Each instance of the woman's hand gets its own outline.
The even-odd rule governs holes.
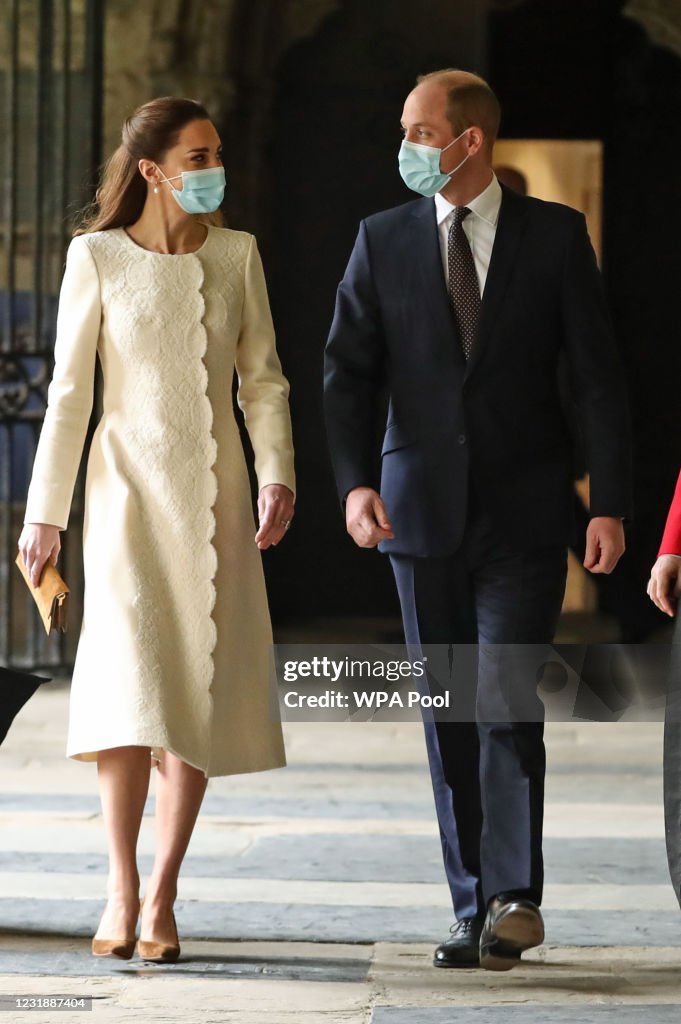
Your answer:
[[[292,491],[283,484],[271,484],[265,486],[260,490],[258,499],[259,528],[255,538],[256,545],[262,550],[279,543],[286,532],[294,516],[294,496]]]
[[[675,616],[675,610],[681,591],[681,556],[670,554],[664,554],[659,556],[651,571],[651,576],[647,586],[647,593],[657,607],[671,617]]]
[[[61,547],[59,527],[53,525],[38,523],[25,523],[18,543],[19,549],[34,586],[38,586],[43,568],[49,558],[56,567],[57,560]]]

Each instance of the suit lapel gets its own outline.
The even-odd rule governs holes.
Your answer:
[[[516,262],[516,254],[526,227],[527,206],[522,198],[502,185],[503,193],[492,252],[482,300],[478,327],[470,358],[466,367],[465,380],[475,370],[490,340],[500,304],[508,287]]]
[[[431,319],[437,339],[442,338],[446,346],[452,349],[455,358],[458,362],[465,363],[459,339],[459,333],[450,303],[442,260],[434,200],[425,199],[414,204],[410,226],[410,234],[407,252],[407,257],[412,267],[416,266],[418,291],[424,296],[423,306]]]

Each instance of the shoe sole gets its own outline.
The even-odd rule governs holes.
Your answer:
[[[480,965],[479,959],[471,963],[459,962],[447,962],[439,961],[434,958],[433,961],[433,966],[443,969],[477,969]]]
[[[179,959],[180,953],[167,955],[156,957],[150,956],[146,956],[139,954],[141,960],[147,963],[165,964],[166,963],[176,963]]]
[[[480,966],[487,970],[498,971],[508,971],[520,963],[522,951],[542,944],[545,935],[543,923],[540,917],[525,908],[517,908],[500,917],[496,925],[493,939],[480,949]]]

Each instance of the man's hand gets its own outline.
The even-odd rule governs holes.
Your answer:
[[[392,539],[394,535],[382,499],[376,491],[368,487],[358,487],[351,490],[346,497],[346,523],[347,531],[358,546],[366,548],[374,548],[381,540]]]
[[[621,520],[615,517],[595,517],[590,520],[586,534],[586,548],[583,566],[593,573],[611,573],[625,550],[624,528]]]
[[[675,617],[675,610],[681,591],[681,555],[665,554],[659,556],[651,571],[651,575],[647,587],[647,592],[650,598],[659,609],[671,617]]]

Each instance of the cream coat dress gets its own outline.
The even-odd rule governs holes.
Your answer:
[[[254,237],[246,233],[210,226],[203,246],[192,254],[166,255],[143,250],[122,227],[85,234],[71,240],[59,301],[54,373],[30,484],[25,522],[53,524],[65,530],[92,406],[96,355],[103,370],[103,413],[95,431],[87,463],[83,543],[85,580],[83,617],[72,680],[66,756],[85,761],[96,761],[99,750],[126,745],[149,746],[156,764],[162,750],[169,750],[210,777],[283,766],[285,757],[273,670],[271,627],[246,462],[233,407],[231,387],[236,368],[239,401],[252,445],[259,488],[275,482],[295,489],[287,383],[277,356],[263,270]]]

